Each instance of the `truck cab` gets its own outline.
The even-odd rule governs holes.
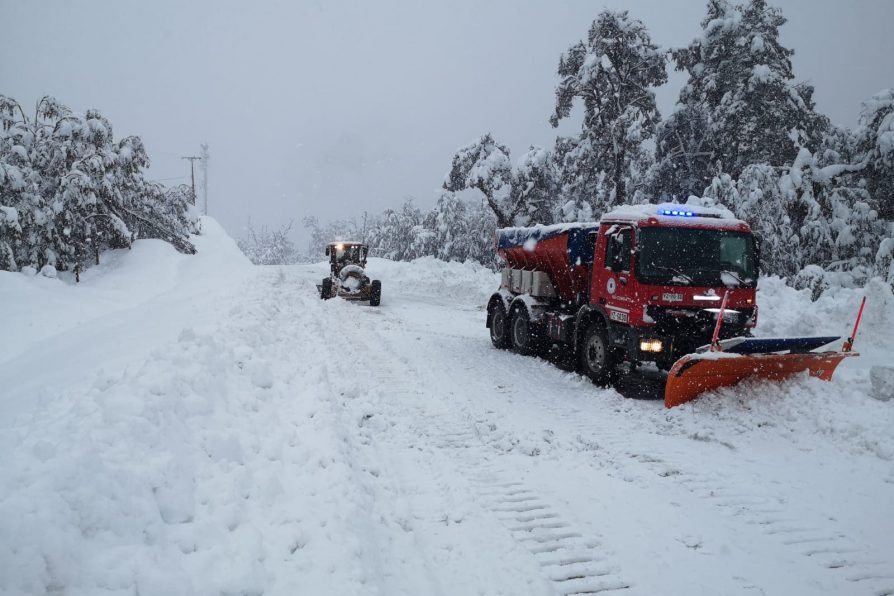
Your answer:
[[[490,298],[487,323],[495,346],[529,353],[558,345],[570,353],[583,371],[597,381],[605,381],[619,361],[635,363],[650,361],[667,370],[678,358],[710,342],[724,294],[728,296],[721,337],[745,336],[756,323],[757,311],[755,296],[759,260],[758,247],[750,228],[725,209],[693,205],[665,204],[617,207],[596,222],[504,229],[497,232],[497,249],[507,263],[500,289]]]
[[[709,342],[723,294],[728,293],[728,301],[722,329],[723,337],[745,335],[755,326],[757,310],[755,301],[758,267],[757,244],[747,224],[711,210],[692,210],[678,207],[651,210],[635,209],[617,210],[602,218],[595,243],[589,303],[607,319],[609,341],[635,360],[654,360],[663,368],[668,368],[678,358]]]

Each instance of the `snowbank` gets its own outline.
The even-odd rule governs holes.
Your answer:
[[[448,262],[432,257],[423,257],[410,262],[395,261],[379,258],[370,258],[367,263],[366,274],[372,279],[380,279],[382,283],[383,303],[396,295],[427,296],[436,301],[443,298],[462,299],[472,306],[485,305],[491,294],[500,287],[500,275],[477,263],[469,261],[462,263],[454,261]],[[320,262],[311,266],[321,278],[329,273],[329,262]]]
[[[447,262],[431,257],[424,257],[408,263],[402,263],[378,259],[370,263],[370,271],[381,271],[384,293],[384,283],[399,284],[402,292],[416,296],[426,295],[436,298],[463,298],[476,305],[486,304],[488,298],[499,286],[500,280],[499,275],[477,263],[469,262]]]
[[[894,296],[889,285],[873,279],[865,288],[849,288],[833,287],[825,291],[816,302],[812,302],[810,289],[797,290],[785,284],[784,280],[774,276],[761,278],[759,283],[757,299],[760,311],[755,336],[794,336],[836,334],[848,337],[852,331],[862,297],[866,296],[867,302],[855,345],[857,351],[881,352],[894,353]]]
[[[130,250],[125,249],[103,252],[99,265],[90,268],[82,274],[80,283],[76,284],[71,273],[54,278],[38,275],[0,271],[0,300],[4,321],[4,334],[9,341],[0,342],[0,363],[20,354],[41,341],[75,327],[84,326],[109,315],[147,302],[175,288],[211,282],[213,278],[244,272],[249,263],[233,241],[214,219],[203,218],[203,235],[190,237],[198,249],[195,256],[181,255],[169,244],[160,240],[137,240]]]

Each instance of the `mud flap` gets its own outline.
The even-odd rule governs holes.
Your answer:
[[[669,372],[665,389],[665,407],[670,408],[691,401],[702,393],[723,387],[732,386],[747,378],[782,380],[806,371],[812,376],[826,381],[830,380],[836,368],[844,358],[859,355],[855,352],[836,352],[768,354],[738,354],[719,352],[688,354],[676,361]]]

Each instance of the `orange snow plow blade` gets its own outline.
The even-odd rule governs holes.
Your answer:
[[[830,381],[836,368],[844,358],[859,355],[855,352],[849,352],[737,354],[718,352],[707,352],[685,355],[674,364],[668,375],[665,391],[665,407],[670,408],[691,401],[702,393],[723,387],[732,386],[747,378],[782,380],[807,370],[811,376]]]

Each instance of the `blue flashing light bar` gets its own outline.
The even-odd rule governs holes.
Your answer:
[[[673,216],[692,217],[697,215],[693,212],[689,211],[675,210],[671,210],[665,209],[660,211],[660,214],[668,216]]]

